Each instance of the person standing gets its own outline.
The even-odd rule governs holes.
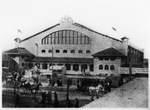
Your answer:
[[[20,97],[18,93],[17,92],[15,99],[15,107],[20,107]]]
[[[51,92],[48,92],[47,97],[48,104],[52,105],[50,104],[52,104],[52,96]]]
[[[43,92],[42,95],[42,99],[41,104],[42,102],[43,106],[45,106],[46,98],[46,92]]]
[[[54,107],[58,107],[59,103],[58,102],[58,96],[55,90],[54,97]]]
[[[92,95],[90,100],[93,101],[94,101],[94,95]]]
[[[77,108],[79,107],[79,101],[77,97],[75,100],[75,102],[74,107]]]
[[[70,100],[69,98],[67,101],[67,106],[69,109],[72,105],[71,101]]]

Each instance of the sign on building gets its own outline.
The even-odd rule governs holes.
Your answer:
[[[139,73],[148,74],[148,68],[132,68],[132,74],[134,74]],[[129,68],[125,67],[119,67],[118,69],[118,73],[121,74],[129,74]]]

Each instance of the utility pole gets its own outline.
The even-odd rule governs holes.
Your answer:
[[[37,57],[38,55],[38,44],[36,42],[35,44],[37,47]]]
[[[129,57],[129,82],[131,80],[132,74],[132,56],[130,52]]]
[[[54,79],[53,68],[53,46],[52,48],[52,83],[53,83],[53,82],[55,78]],[[52,85],[53,85],[53,84],[52,84]]]

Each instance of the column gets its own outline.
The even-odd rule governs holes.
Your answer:
[[[40,69],[42,69],[42,63],[40,63]]]
[[[49,70],[49,63],[47,63],[47,70]]]
[[[90,65],[87,65],[87,67],[86,71],[89,72],[90,72]]]
[[[81,64],[79,64],[79,70],[81,73]]]
[[[71,65],[71,67],[70,71],[73,71],[73,64],[69,64]]]

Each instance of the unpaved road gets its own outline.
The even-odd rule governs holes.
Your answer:
[[[148,108],[148,78],[136,78],[131,81],[118,88],[102,97],[101,97],[98,99],[92,102],[91,103],[84,106],[86,108]]]

